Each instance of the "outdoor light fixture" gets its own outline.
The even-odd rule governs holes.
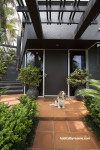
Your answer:
[[[97,48],[100,47],[100,44],[97,44]]]
[[[59,44],[56,44],[57,47],[59,47]]]
[[[98,31],[100,31],[100,28],[98,28]]]
[[[38,52],[36,52],[36,55],[38,55]]]

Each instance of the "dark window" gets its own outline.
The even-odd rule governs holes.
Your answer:
[[[71,74],[74,70],[75,71],[76,68],[83,69],[87,68],[86,67],[85,53],[85,51],[70,51],[70,72]],[[71,87],[70,85],[70,96],[74,96],[75,91],[75,87]]]

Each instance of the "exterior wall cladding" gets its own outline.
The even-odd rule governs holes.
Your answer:
[[[99,80],[100,80],[100,47],[95,46],[89,50],[88,51],[88,69],[90,74],[92,74],[92,78]]]
[[[100,14],[97,18],[97,19],[99,23],[96,25],[91,25],[87,28],[83,34],[80,39],[74,39],[74,35],[76,28],[77,30],[77,25],[67,25],[63,24],[61,25],[56,25],[52,24],[50,25],[42,24],[43,35],[43,39],[38,39],[35,32],[34,28],[32,24],[25,24],[24,34],[21,41],[22,41],[21,59],[22,59],[27,49],[29,49],[27,50],[34,49],[57,50],[75,50],[85,50],[89,49],[88,52],[88,69],[90,74],[92,74],[92,78],[100,80],[100,47],[97,47],[97,42],[100,43],[100,31],[97,29],[100,28]],[[66,61],[68,62],[68,57],[66,57]],[[68,72],[68,68],[64,68],[67,69]],[[92,46],[94,47],[91,46],[94,45],[96,46]],[[93,47],[91,48],[88,47]],[[55,94],[54,92],[53,94]]]

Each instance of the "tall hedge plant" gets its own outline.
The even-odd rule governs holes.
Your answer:
[[[86,89],[82,89],[78,91],[76,95],[82,95],[84,98],[84,103],[89,111],[91,116],[92,117],[94,122],[96,123],[99,128],[100,126],[100,80],[89,79],[88,81],[89,83],[90,88]]]
[[[34,117],[37,113],[37,109],[38,105],[33,102],[33,98],[29,98],[26,94],[25,96],[21,96],[19,99],[21,103],[19,105],[15,105],[11,108],[13,109],[8,109],[8,105],[6,104],[1,104],[0,102],[0,150],[20,150],[24,149],[24,147],[27,143],[26,138],[27,140],[27,135],[31,132],[31,128],[34,123],[33,120]]]

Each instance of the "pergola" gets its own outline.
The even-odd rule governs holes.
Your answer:
[[[54,24],[67,24],[71,25],[73,24],[77,24],[77,27],[75,31],[74,36],[75,39],[79,39],[89,25],[94,24],[94,25],[98,23],[96,19],[100,12],[100,0],[91,0],[87,1],[75,0],[24,0],[17,0],[19,6],[17,6],[17,10],[18,12],[22,12],[25,20],[23,21],[26,23],[32,23],[34,27],[37,37],[41,39],[43,36],[42,24],[49,24],[47,25]],[[46,13],[46,17],[42,19],[40,13],[42,12]],[[63,17],[65,12],[71,13],[70,14],[69,16],[65,18]],[[75,15],[76,13],[80,13],[80,15],[79,19],[75,19]],[[52,14],[53,12],[58,13],[57,18],[55,19]]]

